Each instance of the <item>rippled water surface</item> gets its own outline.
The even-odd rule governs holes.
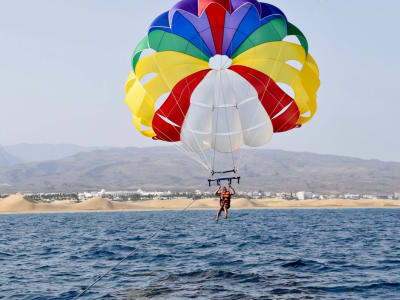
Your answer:
[[[277,211],[233,211],[228,221],[213,222],[215,212],[207,211],[186,212],[174,221],[175,212],[145,212],[31,215],[0,215],[0,299],[72,299],[99,275],[144,241],[155,231],[160,231],[159,235],[126,261],[112,274],[99,283],[82,299],[337,299],[378,299],[393,300],[400,299],[400,210],[311,210]]]

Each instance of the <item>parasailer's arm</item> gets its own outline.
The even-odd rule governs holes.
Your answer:
[[[231,194],[232,196],[236,194],[236,192],[234,188],[229,184],[230,185],[228,185],[231,190]]]
[[[221,187],[222,186],[218,186],[218,188],[215,192],[215,195],[218,196],[222,193],[220,193]]]

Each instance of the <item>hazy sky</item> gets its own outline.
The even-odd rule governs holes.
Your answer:
[[[144,35],[148,26],[156,16],[171,7],[177,0],[34,0],[0,0],[0,144],[7,145],[19,143],[69,143],[92,146],[149,146],[155,143],[136,132],[131,121],[131,113],[124,103],[124,83],[130,71],[130,59],[136,45]],[[275,136],[268,148],[345,155],[366,158],[400,161],[400,99],[399,94],[400,44],[398,40],[400,1],[396,0],[375,1],[363,0],[277,0],[268,2],[279,6],[286,14],[290,21],[302,29],[310,42],[310,52],[319,64],[322,84],[319,94],[319,111],[314,119],[301,129]]]

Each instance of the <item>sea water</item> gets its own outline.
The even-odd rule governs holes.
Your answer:
[[[110,275],[93,287],[82,299],[331,299],[378,299],[393,300],[400,299],[400,210],[280,210],[232,211],[229,219],[215,222],[215,211],[192,211],[177,215],[173,212],[82,213],[78,214],[8,215],[0,215],[0,299],[72,299],[90,283],[138,246],[143,246]],[[157,236],[146,244],[142,245],[155,231]]]

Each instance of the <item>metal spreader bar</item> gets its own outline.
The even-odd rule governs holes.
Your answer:
[[[240,181],[241,177],[229,177],[225,178],[211,179],[208,180],[210,188],[213,182],[216,182],[218,186],[221,186],[221,182],[225,182],[225,181],[229,183],[230,184],[232,184],[232,181],[235,180],[237,181],[237,184],[240,184]]]
[[[236,174],[237,172],[237,170],[235,169],[231,169],[233,170],[223,171],[216,171],[212,170],[211,175],[213,176],[217,174],[225,174],[232,173]]]

